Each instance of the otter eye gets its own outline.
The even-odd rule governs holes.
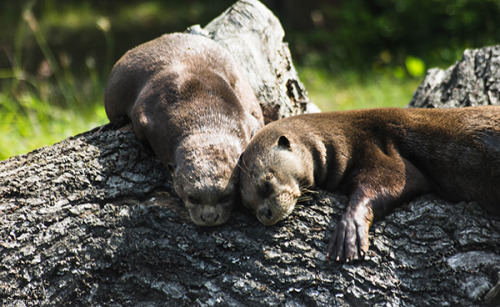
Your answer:
[[[232,198],[232,195],[234,194],[230,193],[229,194],[222,196],[219,201],[221,203],[225,203],[229,202]]]
[[[201,203],[201,200],[199,198],[192,196],[188,196],[187,198],[188,202],[190,202],[192,204],[196,205]]]
[[[265,181],[261,192],[262,196],[265,198],[269,197],[272,193],[273,191],[272,185],[269,181]]]

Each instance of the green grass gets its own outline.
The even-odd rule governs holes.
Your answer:
[[[323,111],[345,110],[350,109],[385,107],[403,107],[408,104],[414,92],[422,80],[408,77],[396,77],[392,74],[388,72],[381,73],[371,72],[362,73],[353,71],[343,72],[337,75],[333,75],[321,70],[306,68],[298,68],[299,75],[307,90],[312,101]]]
[[[103,107],[103,89],[105,80],[101,80],[101,84],[95,84],[95,79],[92,83],[95,87],[91,90],[84,91],[76,86],[82,82],[76,82],[74,75],[65,80],[73,80],[70,84],[66,84],[74,94],[78,92],[80,99],[72,98],[70,102],[62,106],[50,102],[50,95],[45,99],[41,98],[42,87],[57,92],[59,84],[38,84],[38,91],[27,90],[18,95],[15,100],[10,94],[0,93],[0,160],[16,155],[28,152],[39,147],[52,144],[74,135],[93,128],[108,122]],[[326,72],[309,68],[299,68],[299,76],[304,83],[311,99],[324,111],[391,106],[404,107],[408,102],[421,80],[405,78],[397,78],[388,74],[346,72],[339,75],[331,75]]]
[[[42,146],[49,145],[107,122],[103,106],[104,78],[100,77],[92,57],[86,59],[87,69],[76,74],[72,69],[70,57],[62,55],[55,56],[47,43],[46,34],[41,28],[39,23],[32,10],[33,1],[25,5],[16,33],[11,63],[13,67],[5,69],[0,69],[0,122],[0,160],[16,155],[28,152]],[[24,70],[24,55],[22,51],[23,42],[28,36],[32,36],[44,57],[39,69],[34,74]]]
[[[103,106],[95,104],[90,105],[87,110],[80,110],[55,106],[49,102],[41,100],[33,94],[25,93],[19,101],[14,101],[4,94],[0,92],[0,160],[16,155],[28,152],[32,150],[46,145],[50,145],[71,136],[82,132],[103,124],[107,122]],[[18,102],[22,103],[22,110],[18,107]]]
[[[98,27],[104,35],[107,50],[112,50],[114,43],[109,30],[109,19],[97,16],[85,3],[80,8],[64,7],[66,13],[61,17],[58,10],[46,8],[49,13],[39,22],[32,9],[33,1],[25,5],[15,36],[13,59],[11,69],[0,69],[0,138],[0,160],[28,152],[39,147],[53,144],[66,138],[104,124],[108,122],[104,110],[103,96],[106,77],[102,75],[112,63],[108,59],[103,67],[97,67],[95,59],[90,55],[85,58],[86,69],[75,72],[67,55],[53,53],[47,42],[48,28],[55,27],[62,22],[66,27],[87,28]],[[390,106],[403,107],[410,101],[411,97],[421,80],[413,79],[400,73],[396,74],[389,71],[382,73],[369,72],[365,73],[350,71],[337,74],[311,67],[302,67],[297,70],[309,93],[310,97],[323,111]],[[33,37],[45,59],[37,73],[29,73],[24,70],[24,60],[21,46],[27,37]],[[149,5],[142,5],[131,11],[121,11],[125,15],[139,10],[148,16],[157,9]],[[54,6],[56,2],[47,0],[46,5]],[[78,10],[78,15],[70,10]]]

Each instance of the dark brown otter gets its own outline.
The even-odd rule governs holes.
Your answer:
[[[202,36],[178,33],[165,35],[130,50],[116,63],[110,75],[105,94],[105,110],[111,122],[116,121],[123,117],[130,119],[137,138],[150,146],[161,162],[172,170],[175,189],[189,211],[192,221],[199,225],[219,225],[228,219],[237,194],[236,185],[237,176],[233,175],[239,156],[257,130],[263,126],[263,116],[258,102],[247,80],[227,51],[215,42]]]
[[[451,201],[466,200],[475,200],[492,213],[500,215],[500,106],[488,106],[457,109],[405,109],[389,108],[300,115],[270,123],[256,134],[241,157],[240,188],[244,204],[254,210],[259,220],[266,225],[273,224],[290,214],[304,189],[314,186],[331,191],[338,190],[346,191],[350,197],[346,210],[338,224],[329,245],[327,258],[343,261],[350,261],[363,257],[369,246],[368,231],[374,219],[382,217],[399,204],[424,193],[434,192]]]

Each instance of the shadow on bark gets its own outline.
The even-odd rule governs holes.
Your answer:
[[[281,306],[480,305],[491,289],[491,303],[498,303],[498,284],[500,269],[500,219],[489,216],[474,202],[448,203],[432,195],[423,196],[403,206],[372,226],[370,247],[366,260],[350,264],[326,263],[325,256],[328,240],[348,200],[343,195],[315,192],[287,219],[271,227],[264,227],[251,215],[238,207],[227,224],[213,228],[200,228],[192,224],[173,190],[168,173],[156,158],[143,150],[132,133],[108,125],[65,140],[57,144],[0,162],[0,297],[3,306],[75,305],[134,306],[248,306],[277,305]],[[269,120],[314,110],[294,70],[288,49],[282,42],[284,33],[276,18],[260,2],[247,0],[238,2],[203,29],[196,27],[190,29],[213,38],[229,49],[245,68]],[[500,74],[475,74],[477,83],[487,76],[487,91],[498,87]],[[439,87],[447,78],[425,81]],[[430,95],[420,86],[414,97]],[[498,47],[473,51],[493,54]],[[500,61],[497,55],[488,65],[498,67]],[[469,64],[462,60],[453,67]]]

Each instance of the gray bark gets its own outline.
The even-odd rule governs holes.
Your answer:
[[[299,80],[293,64],[288,44],[283,41],[285,33],[278,19],[264,5],[257,1],[247,1],[243,0],[236,3],[202,29],[198,26],[191,27],[188,32],[204,35],[218,42],[229,50],[246,75],[261,104],[266,123],[281,118],[304,113],[319,112],[319,108],[310,101],[303,85]]]
[[[157,159],[142,150],[132,132],[118,130],[111,126],[104,126],[44,148],[0,162],[0,301],[5,306],[73,305],[98,306],[270,306],[427,305],[479,305],[500,278],[500,220],[485,213],[477,204],[464,202],[451,204],[431,195],[420,197],[401,207],[372,227],[370,251],[364,261],[349,264],[325,263],[325,254],[329,238],[346,204],[345,196],[320,191],[311,195],[289,218],[272,227],[264,227],[250,214],[241,209],[235,211],[227,224],[213,228],[201,228],[192,224],[174,192],[168,175]],[[270,86],[257,86],[258,97],[267,97],[282,110],[290,108],[290,113],[275,113],[283,116],[301,112],[303,98],[284,98],[295,91],[283,91],[282,74],[268,66],[246,72],[257,76],[276,73],[276,82],[266,81]],[[241,1],[219,18],[222,33],[226,23],[242,23],[232,15],[274,17],[257,1]],[[500,84],[500,74],[495,74],[493,84]],[[208,32],[216,38],[218,26]],[[295,74],[293,80],[303,89]]]
[[[426,77],[422,83],[418,88],[409,104],[412,107],[458,107],[484,105],[500,105],[500,84],[498,81],[500,74],[500,45],[496,46],[486,47],[479,49],[465,51],[461,60],[446,70],[435,68],[428,71]]]

